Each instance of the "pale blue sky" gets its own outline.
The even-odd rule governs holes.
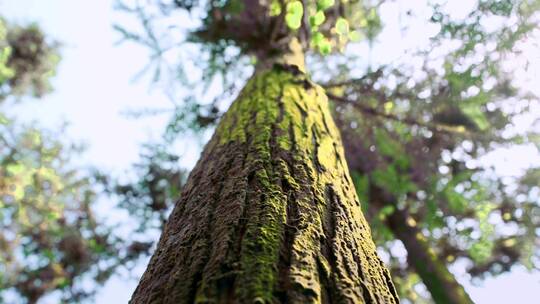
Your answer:
[[[157,90],[150,90],[146,81],[132,82],[132,77],[147,63],[148,55],[144,48],[131,44],[113,45],[119,37],[110,26],[124,16],[112,9],[112,0],[0,0],[0,14],[12,22],[23,23],[38,22],[47,34],[62,42],[62,61],[53,84],[55,92],[36,102],[27,102],[14,108],[14,113],[26,120],[35,120],[44,126],[54,128],[66,121],[71,124],[66,135],[69,139],[84,140],[89,146],[84,158],[78,161],[82,164],[94,164],[117,175],[128,169],[130,164],[138,159],[139,144],[159,135],[165,123],[166,116],[135,120],[125,118],[119,114],[125,110],[147,107],[157,108],[171,106],[166,97]],[[479,286],[471,286],[463,276],[464,270],[457,268],[456,272],[473,299],[478,303],[507,303],[532,304],[538,302],[538,291],[540,287],[540,276],[528,274],[522,268],[515,268],[513,272],[494,279],[488,279]],[[115,277],[97,294],[96,303],[127,303],[137,281]],[[501,173],[513,174],[504,169],[512,170],[538,159],[531,151],[510,152],[494,156],[488,161],[501,164]],[[403,49],[419,42],[413,38],[406,41],[401,40],[401,48],[379,48],[374,53],[374,57],[397,58],[402,55]],[[192,166],[197,157],[198,148],[188,143],[180,153],[185,156],[185,165]],[[388,30],[381,39],[401,39],[396,33]],[[407,5],[417,5],[423,1],[409,1]],[[55,303],[50,299],[41,304]],[[540,54],[538,49],[530,54]],[[462,4],[468,1],[453,1]],[[360,49],[364,54],[367,49]],[[419,25],[418,30],[424,29]]]

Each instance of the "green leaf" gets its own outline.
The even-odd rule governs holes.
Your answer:
[[[68,278],[64,277],[57,279],[57,284],[58,288],[63,288],[67,287],[70,283],[70,280]]]
[[[319,10],[325,10],[333,6],[335,2],[334,0],[318,0],[317,2],[317,6]]]
[[[380,129],[375,129],[375,139],[378,149],[382,155],[391,157],[395,157],[402,153],[401,145],[395,140],[386,132]]]
[[[316,15],[310,16],[310,25],[313,27],[317,27],[322,24],[325,20],[326,19],[325,15],[323,11],[317,11]]]
[[[43,250],[43,255],[49,259],[51,261],[53,261],[55,256],[52,250],[48,248]]]
[[[7,66],[7,63],[11,55],[12,51],[11,47],[2,47],[4,48],[0,48],[0,84],[1,84],[5,81],[15,76],[15,71],[11,68]]]
[[[447,187],[444,192],[448,201],[449,206],[450,210],[454,212],[455,213],[462,213],[467,210],[466,209],[468,205],[468,200],[460,193],[456,192],[453,188],[449,187]]]
[[[474,261],[478,263],[485,262],[492,254],[494,244],[491,238],[494,232],[494,228],[492,224],[490,224],[488,220],[491,213],[495,208],[493,204],[488,202],[484,202],[476,206],[475,210],[475,214],[479,224],[481,235],[480,240],[473,244],[470,249],[469,252]]]
[[[473,244],[469,250],[469,253],[474,261],[477,263],[481,263],[487,261],[488,258],[492,255],[492,251],[494,247],[494,243],[486,240],[483,240]]]
[[[225,10],[229,13],[233,14],[237,14],[241,13],[244,9],[244,5],[242,1],[227,1],[227,3],[225,6]]]
[[[303,6],[301,2],[302,1],[292,1],[287,4],[287,14],[298,15],[302,15],[303,13]]]
[[[7,29],[5,24],[4,21],[0,19],[0,40],[4,40],[7,35]]]
[[[326,38],[323,38],[319,44],[318,45],[319,50],[321,54],[326,55],[330,54],[330,53],[332,50],[332,45],[330,41]]]
[[[394,206],[390,205],[387,205],[381,209],[379,213],[385,216],[391,215],[395,210]]]
[[[339,35],[344,36],[348,35],[349,31],[349,24],[347,20],[341,17],[337,19],[335,27],[336,29],[336,31]]]
[[[368,14],[367,18],[371,20],[373,19],[377,19],[378,17],[377,12],[375,8],[371,8]]]
[[[488,128],[489,127],[489,123],[486,117],[478,105],[467,103],[465,104],[460,104],[459,106],[463,113],[468,117],[475,123],[479,130],[484,130]]]
[[[4,114],[0,113],[0,125],[6,125],[10,123],[11,122]]]
[[[372,176],[374,183],[379,186],[398,196],[404,194],[408,192],[413,192],[418,190],[416,184],[409,179],[408,176],[399,173],[396,166],[392,164],[383,169],[377,169],[373,171]]]
[[[323,40],[324,39],[324,35],[322,33],[318,32],[314,33],[311,39],[311,44],[312,42],[313,47],[318,47]]]
[[[350,41],[355,42],[360,41],[361,39],[361,34],[357,31],[353,31],[355,30],[351,31],[350,30],[348,37]]]
[[[287,4],[287,13],[285,17],[286,22],[289,28],[294,29],[294,30],[300,28],[302,20],[303,14],[303,6],[301,2],[299,1],[294,1]]]
[[[270,9],[270,16],[276,16],[280,15],[282,10],[280,2],[276,0],[274,0],[271,2]]]
[[[289,28],[295,30],[301,27],[301,19],[294,17],[296,16],[291,15],[287,14],[289,15],[286,15],[286,22]]]
[[[403,152],[403,147],[400,142],[393,138],[386,132],[380,129],[375,129],[375,140],[377,145],[377,149],[380,151],[381,155],[391,158],[398,168],[404,170],[408,168],[410,163],[409,158],[406,153]]]
[[[394,103],[391,101],[387,101],[389,102],[385,102],[383,106],[384,106],[384,109],[386,113],[391,112],[391,111],[394,107]]]
[[[379,186],[389,189],[394,190],[398,188],[399,182],[399,176],[395,169],[396,168],[392,166],[388,166],[384,169],[376,169],[372,174],[374,182]],[[395,192],[398,193],[400,192]]]

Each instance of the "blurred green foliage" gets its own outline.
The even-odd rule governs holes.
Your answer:
[[[91,294],[92,290],[86,290],[80,287],[80,280],[84,275],[98,282],[104,282],[112,272],[115,265],[111,260],[116,259],[117,250],[112,244],[114,240],[107,228],[98,223],[91,206],[97,201],[92,178],[82,176],[79,171],[69,165],[71,156],[80,153],[77,149],[67,147],[55,138],[59,135],[19,124],[14,119],[5,119],[0,126],[0,141],[2,145],[0,149],[0,291],[0,300],[7,296],[6,291],[14,291],[30,303],[34,303],[48,292],[58,290],[63,292],[65,301],[77,301]]]
[[[20,96],[28,94],[39,97],[45,94],[51,90],[50,79],[55,73],[57,65],[60,59],[58,52],[58,44],[55,42],[47,41],[38,26],[34,24],[26,27],[21,27],[16,25],[8,27],[5,22],[0,16],[0,99],[4,99],[10,96]]]
[[[34,123],[22,123],[9,112],[16,103],[30,96],[40,97],[51,91],[50,80],[54,76],[60,57],[57,43],[46,38],[37,25],[24,26],[10,25],[0,18],[0,303],[34,303],[46,296],[51,295],[53,301],[65,303],[78,303],[94,295],[97,286],[102,284],[121,266],[126,267],[129,262],[148,250],[148,246],[129,238],[120,238],[114,231],[116,227],[106,225],[95,213],[100,189],[99,179],[87,170],[73,165],[73,160],[80,157],[83,149],[60,138],[64,130],[54,132],[42,129]]]

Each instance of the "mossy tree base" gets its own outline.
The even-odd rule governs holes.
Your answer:
[[[312,84],[295,66],[276,65],[273,69],[257,72],[223,118],[188,180],[180,201],[176,204],[149,265],[130,303],[397,303],[398,299],[387,270],[377,256],[368,225],[361,212],[360,205],[346,165],[340,136],[329,113],[325,94],[321,88]]]

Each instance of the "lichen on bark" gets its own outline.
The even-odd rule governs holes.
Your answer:
[[[170,217],[154,255],[130,303],[397,303],[398,299],[387,270],[377,255],[367,222],[364,218],[347,167],[339,133],[330,115],[324,91],[308,79],[296,66],[276,65],[272,68],[257,72],[224,116],[190,176],[181,196]]]

